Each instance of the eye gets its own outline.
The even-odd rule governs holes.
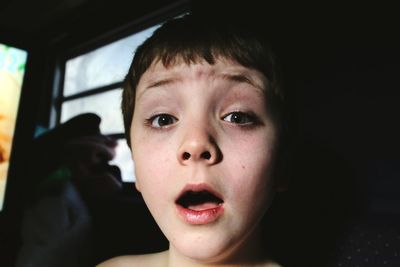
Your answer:
[[[162,128],[175,123],[179,120],[173,116],[168,114],[160,114],[155,116],[154,116],[149,119],[148,120],[150,125],[155,128]]]
[[[223,120],[231,123],[243,125],[252,124],[254,124],[256,121],[255,115],[242,112],[233,112],[231,113],[230,113],[224,117],[223,116]]]

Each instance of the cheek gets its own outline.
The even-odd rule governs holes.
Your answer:
[[[134,152],[136,177],[141,183],[148,182],[148,183],[152,182],[165,180],[165,178],[170,172],[171,160],[172,160],[170,155],[169,150],[163,148],[158,146],[145,145],[147,146],[143,146],[143,149],[135,149]]]
[[[133,118],[131,131],[131,135],[133,155],[133,159],[135,163],[135,174],[139,191],[143,194],[143,197],[163,194],[162,189],[169,180],[165,178],[171,173],[172,164],[172,160],[176,158],[171,141],[163,135],[145,127],[143,124],[144,116],[137,112]]]
[[[170,198],[168,191],[170,180],[167,173],[171,173],[170,167],[171,163],[170,164],[166,158],[160,158],[160,155],[164,155],[162,150],[155,148],[152,150],[136,150],[135,169],[137,188],[141,193],[150,211],[156,219],[163,212],[159,207],[164,207],[168,204],[167,202]]]
[[[227,144],[226,148],[227,154],[232,160],[238,162],[235,166],[236,171],[243,172],[251,173],[262,172],[267,172],[271,168],[273,164],[274,152],[274,148],[275,138],[269,134],[263,133],[249,135],[241,136],[241,138],[234,138]]]
[[[245,203],[251,204],[256,199],[261,204],[273,194],[273,178],[272,176],[274,152],[274,139],[267,137],[271,135],[262,134],[239,139],[235,143],[231,143],[227,150],[230,150],[230,156],[227,156],[227,165],[229,160],[229,166],[232,188],[232,194],[242,196],[241,200]]]
[[[135,163],[135,173],[138,184],[139,183],[141,191],[150,188],[155,191],[156,191],[153,185],[157,185],[161,183],[166,180],[165,178],[166,174],[170,172],[169,169],[171,165],[171,149],[169,149],[169,146],[161,141],[161,144],[159,141],[144,137],[137,136],[137,139],[134,140],[132,144],[133,152],[133,156]]]

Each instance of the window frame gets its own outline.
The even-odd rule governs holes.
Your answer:
[[[180,16],[191,11],[188,1],[181,1],[139,18],[129,23],[88,41],[79,44],[59,54],[55,59],[52,88],[51,105],[49,115],[49,127],[53,128],[61,124],[62,105],[69,101],[96,95],[114,90],[120,90],[123,84],[123,80],[100,86],[86,89],[80,92],[65,96],[63,95],[67,61],[89,53],[117,41],[133,35],[164,22],[171,18]],[[104,134],[116,140],[126,139],[124,132],[116,133]],[[131,182],[124,182],[125,183],[133,183]]]

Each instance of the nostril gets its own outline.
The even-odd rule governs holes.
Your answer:
[[[201,154],[201,158],[208,160],[210,160],[211,156],[210,152],[208,151],[206,151]]]
[[[184,152],[182,157],[183,157],[184,160],[188,160],[190,157],[191,156],[190,153],[186,152]]]

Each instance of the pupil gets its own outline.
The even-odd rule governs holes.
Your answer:
[[[171,118],[167,117],[169,116],[162,115],[164,116],[160,116],[158,120],[158,122],[160,126],[164,126],[170,124],[171,122]]]
[[[237,113],[236,113],[232,115],[232,121],[236,123],[242,123],[243,121],[243,119],[241,115]]]

